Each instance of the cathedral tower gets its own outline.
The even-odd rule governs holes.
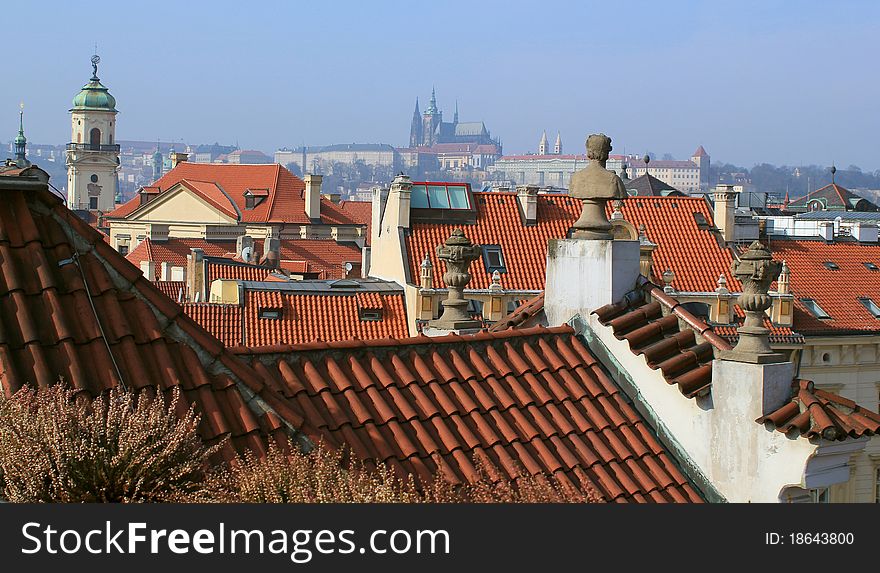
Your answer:
[[[68,173],[68,208],[97,210],[108,212],[114,209],[118,187],[119,145],[115,143],[116,103],[115,99],[97,77],[97,68],[100,58],[95,54],[92,59],[93,74],[89,81],[75,97],[70,111],[72,130],[71,142],[67,145],[66,162]]]
[[[413,148],[418,147],[422,142],[422,120],[419,108],[418,96],[416,99],[415,108],[412,120],[410,138],[410,147]]]
[[[542,137],[539,144],[538,153],[540,155],[546,155],[547,153],[548,142],[546,134],[546,130],[542,133]]]
[[[562,147],[561,136],[560,132],[557,132],[557,137],[554,146],[554,154],[559,155],[563,154],[562,153]]]

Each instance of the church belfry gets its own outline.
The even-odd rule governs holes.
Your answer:
[[[14,140],[14,151],[15,161],[18,166],[23,168],[29,166],[30,164],[26,157],[26,139],[23,128],[23,112],[24,104],[22,103],[20,107],[20,126],[18,134]]]
[[[410,147],[413,148],[417,147],[422,144],[422,119],[419,107],[419,102],[417,97],[411,126],[410,141]]]
[[[71,140],[67,145],[66,162],[68,173],[68,207],[72,209],[97,210],[108,212],[114,209],[118,188],[119,146],[115,141],[116,114],[115,99],[97,77],[97,68],[100,58],[96,53],[91,59],[94,74],[73,100],[73,106],[70,110],[72,131]]]

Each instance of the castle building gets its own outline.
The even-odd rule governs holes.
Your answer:
[[[483,122],[460,122],[457,102],[452,122],[444,122],[442,113],[437,106],[435,92],[433,88],[428,108],[421,114],[419,110],[419,103],[417,98],[411,125],[410,136],[410,148],[427,147],[445,143],[488,145],[496,145],[500,148],[500,141],[493,139]]]
[[[100,58],[95,54],[92,59],[93,74],[89,81],[73,99],[73,106],[70,110],[72,131],[71,142],[67,144],[66,159],[68,174],[68,206],[72,209],[108,212],[114,210],[118,187],[118,172],[120,161],[120,146],[115,140],[116,114],[116,100],[101,83],[97,75],[97,68]]]

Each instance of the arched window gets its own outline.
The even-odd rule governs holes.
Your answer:
[[[90,132],[90,142],[89,140],[91,146],[99,146],[101,142],[101,134],[100,129],[96,128],[92,128]]]

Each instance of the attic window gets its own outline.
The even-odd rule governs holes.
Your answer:
[[[270,319],[277,320],[282,318],[282,309],[278,308],[260,308],[258,314],[259,318],[264,319]]]
[[[359,312],[359,319],[362,321],[382,321],[382,315],[381,310],[375,309],[360,308],[358,312]]]
[[[868,270],[872,271],[876,271],[880,270],[880,266],[879,268],[875,263],[869,262],[863,262],[863,264]]]
[[[829,319],[831,318],[814,299],[810,298],[804,298],[800,300],[804,305],[816,318],[823,319]]]
[[[826,261],[822,263],[824,265],[826,269],[830,270],[835,271],[839,270],[839,266],[835,263],[832,261]]]
[[[503,273],[507,272],[506,266],[501,246],[499,245],[482,245],[482,251],[483,259],[486,271],[490,274],[497,270]]]
[[[268,189],[246,189],[244,193],[245,199],[245,210],[251,210],[262,203],[268,196]]]
[[[470,209],[469,189],[467,184],[437,183],[417,183],[412,185],[411,194],[411,207],[423,209],[466,210]]]
[[[699,229],[704,230],[709,228],[709,224],[706,218],[703,213],[699,212],[693,212],[693,217]]]
[[[871,298],[867,297],[861,297],[857,300],[876,318],[880,318],[880,308]]]

